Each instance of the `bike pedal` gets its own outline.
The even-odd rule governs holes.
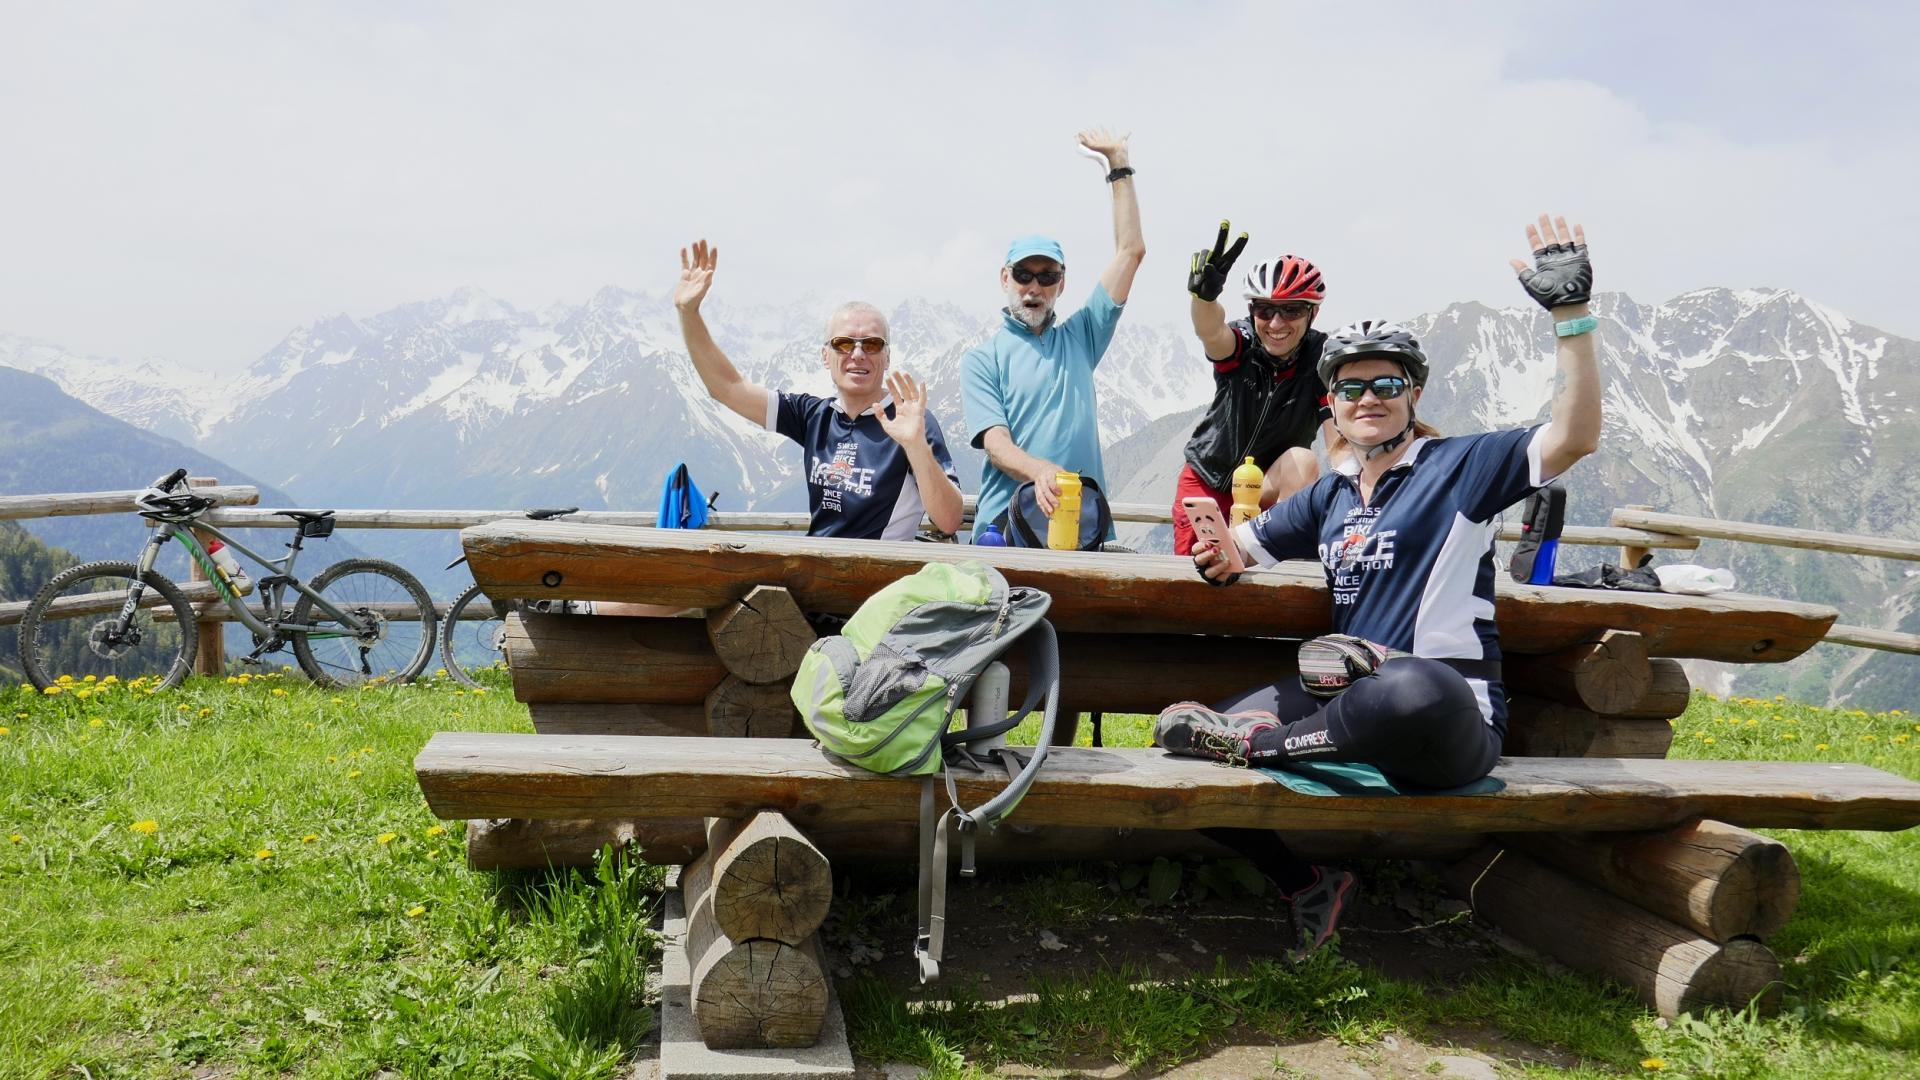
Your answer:
[[[254,667],[259,667],[263,666],[263,661],[259,656],[253,655],[247,655],[239,658],[237,662],[242,665]]]

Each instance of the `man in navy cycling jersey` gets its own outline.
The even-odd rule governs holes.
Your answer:
[[[938,421],[926,408],[927,389],[904,372],[889,373],[888,325],[882,312],[868,304],[852,301],[835,310],[829,318],[820,357],[837,393],[831,398],[773,391],[744,379],[714,340],[699,311],[717,265],[717,249],[702,240],[681,252],[682,274],[673,298],[688,351],[709,395],[738,414],[802,445],[811,516],[809,535],[892,540],[913,540],[924,515],[943,533],[957,533],[962,521],[962,494]]]
[[[1212,709],[1190,702],[1165,709],[1155,726],[1155,742],[1171,751],[1232,763],[1285,767],[1286,762],[1326,761],[1370,763],[1395,782],[1427,788],[1455,788],[1487,775],[1500,753],[1507,717],[1495,620],[1493,545],[1497,513],[1563,473],[1598,447],[1603,405],[1588,301],[1593,277],[1582,228],[1543,216],[1526,230],[1536,263],[1512,262],[1528,294],[1549,311],[1556,337],[1557,375],[1549,424],[1445,439],[1414,416],[1429,373],[1426,355],[1408,330],[1388,322],[1359,322],[1329,336],[1318,365],[1333,405],[1335,471],[1229,534],[1247,564],[1267,565],[1282,559],[1318,558],[1330,586],[1334,630],[1366,641],[1382,661],[1331,699],[1308,692],[1298,677],[1250,690]],[[1251,858],[1290,899],[1301,952],[1328,940],[1354,881],[1349,872],[1311,866],[1289,853],[1271,831],[1230,829],[1206,832]],[[1232,583],[1225,554],[1204,543],[1193,552],[1196,568],[1215,585]]]

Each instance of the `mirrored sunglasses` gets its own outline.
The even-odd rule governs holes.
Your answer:
[[[1409,387],[1411,382],[1400,376],[1384,375],[1368,380],[1353,378],[1338,380],[1329,388],[1331,395],[1347,402],[1358,402],[1370,389],[1377,399],[1384,401],[1400,397]]]
[[[859,337],[837,336],[830,339],[827,344],[842,355],[851,355],[857,347],[862,348],[869,354],[876,354],[887,347],[886,339],[879,337]]]

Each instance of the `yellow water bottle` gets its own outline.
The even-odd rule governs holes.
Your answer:
[[[1250,455],[1243,463],[1234,469],[1231,480],[1232,503],[1230,517],[1230,525],[1236,526],[1259,515],[1264,474]]]
[[[1078,473],[1063,471],[1056,474],[1056,483],[1060,489],[1059,504],[1048,522],[1047,547],[1056,550],[1076,550],[1080,549],[1081,479]]]

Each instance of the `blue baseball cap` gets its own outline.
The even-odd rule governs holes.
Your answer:
[[[1014,239],[1010,245],[1005,261],[1005,265],[1011,266],[1028,257],[1039,256],[1048,258],[1065,267],[1063,250],[1058,241],[1040,234],[1029,234]]]

